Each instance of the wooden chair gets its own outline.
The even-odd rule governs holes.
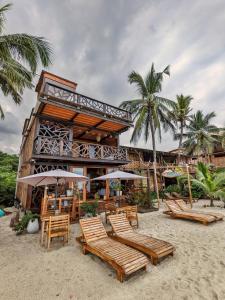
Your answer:
[[[116,208],[115,202],[108,202],[110,203],[105,203],[105,219],[107,224],[107,219],[109,215],[114,214],[116,214],[117,206]]]
[[[132,227],[134,227],[134,225],[137,229],[139,225],[138,220],[137,205],[133,205],[135,206],[127,206],[126,209],[126,216],[128,220]],[[135,221],[135,224],[133,224],[133,221]]]
[[[116,214],[118,215],[113,215],[109,216],[109,220],[112,226],[113,232],[114,233],[113,238],[120,242],[138,250],[149,256],[150,256],[152,264],[156,265],[160,259],[165,257],[169,255],[173,255],[175,249],[173,245],[167,242],[145,235],[137,233],[134,231],[125,215],[121,214]]]
[[[47,246],[48,250],[50,247],[50,243],[52,238],[59,237],[63,237],[63,243],[64,245],[66,241],[68,243],[69,236],[70,218],[69,214],[65,214],[67,215],[50,216],[49,219],[49,221],[47,233]]]
[[[174,218],[179,218],[189,220],[197,221],[202,223],[205,225],[207,225],[212,222],[216,221],[216,218],[210,215],[207,215],[200,213],[186,212],[181,210],[174,200],[166,200],[165,203],[169,210],[164,212]]]
[[[138,251],[120,243],[108,237],[105,229],[102,223],[98,217],[92,217],[94,218],[81,219],[80,224],[84,239],[85,243],[83,245],[83,253],[86,254],[89,252],[97,256],[110,265],[116,270],[117,274],[117,279],[121,282],[123,282],[124,278],[129,275],[141,269],[146,269],[149,261],[147,257]]]
[[[219,220],[223,220],[225,216],[224,215],[220,213],[210,212],[197,211],[189,208],[186,204],[183,199],[179,199],[175,200],[175,201],[178,206],[179,206],[182,211],[189,212],[198,213],[211,216],[215,217],[217,221]]]

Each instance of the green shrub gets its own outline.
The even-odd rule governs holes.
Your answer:
[[[27,212],[19,222],[19,223],[15,225],[15,230],[17,234],[17,235],[21,234],[25,231],[30,220],[32,220],[32,221],[37,218],[39,218],[39,215],[38,214],[34,214],[31,212]]]
[[[165,193],[170,193],[175,192],[180,193],[181,192],[180,187],[178,184],[175,184],[167,186],[164,190]]]
[[[81,208],[84,212],[86,215],[95,217],[97,215],[98,201],[93,202],[91,203],[87,201],[86,201],[81,204]]]
[[[155,202],[157,202],[157,196],[156,192],[152,192],[148,193],[148,192],[143,190],[143,191],[134,192],[130,195],[129,200],[128,199],[129,204],[133,205],[137,205],[141,207],[147,207],[145,208],[153,207]]]

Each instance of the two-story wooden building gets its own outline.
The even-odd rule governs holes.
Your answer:
[[[59,168],[88,176],[90,179],[104,174],[112,169],[127,163],[128,159],[127,148],[119,146],[119,134],[129,129],[132,124],[131,114],[124,110],[83,95],[76,92],[77,83],[65,79],[50,73],[43,71],[36,86],[37,98],[37,102],[35,107],[32,111],[29,119],[26,119],[24,124],[18,173],[18,177],[21,177],[58,168]],[[17,186],[16,196],[22,203],[24,207],[28,208],[39,205],[38,201],[40,201],[39,189],[35,189],[19,182]],[[82,199],[93,198],[94,194],[101,188],[97,182],[92,181],[87,184],[84,184],[79,187],[82,195]]]

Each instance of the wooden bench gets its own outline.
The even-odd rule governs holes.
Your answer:
[[[97,256],[110,265],[116,270],[117,274],[117,279],[121,282],[123,282],[124,278],[129,275],[141,269],[146,269],[149,262],[147,257],[138,251],[120,243],[108,237],[105,229],[102,223],[98,217],[94,217],[80,220],[80,224],[84,239],[85,243],[82,243],[83,249],[83,253],[86,254],[89,252]]]
[[[137,233],[134,231],[125,215],[121,214],[113,215],[108,217],[109,220],[112,226],[113,232],[114,233],[113,237],[120,242],[127,245],[132,247],[150,256],[151,257],[151,261],[155,266],[159,261],[160,259],[169,255],[173,255],[175,249],[173,245],[165,241],[158,239],[145,235]]]

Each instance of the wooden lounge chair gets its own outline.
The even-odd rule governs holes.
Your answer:
[[[137,233],[133,230],[129,222],[124,214],[118,214],[116,215],[112,215],[108,217],[109,220],[112,226],[113,232],[114,233],[113,238],[117,240],[122,243],[132,247],[150,256],[151,257],[151,261],[155,266],[160,259],[169,255],[173,255],[175,248],[169,243],[149,236]]]
[[[205,225],[207,225],[212,222],[216,221],[216,218],[210,215],[207,215],[200,213],[186,212],[181,210],[174,200],[166,200],[165,203],[169,210],[169,213],[168,211],[164,212],[170,215],[170,216],[174,218],[178,218],[196,221],[203,223]]]
[[[79,221],[84,238],[85,242],[83,245],[83,253],[85,254],[89,252],[97,256],[106,262],[110,265],[116,270],[117,274],[117,279],[121,282],[124,280],[125,276],[129,275],[141,269],[146,269],[149,262],[148,258],[143,254],[138,251],[120,243],[108,237],[105,229],[102,223],[98,217],[83,219]]]
[[[218,222],[218,220],[222,220],[224,219],[224,215],[220,213],[210,212],[197,211],[189,208],[183,200],[184,199],[178,199],[174,201],[176,202],[176,203],[180,208],[180,209],[186,212],[189,212],[198,213],[211,216],[215,217]]]

